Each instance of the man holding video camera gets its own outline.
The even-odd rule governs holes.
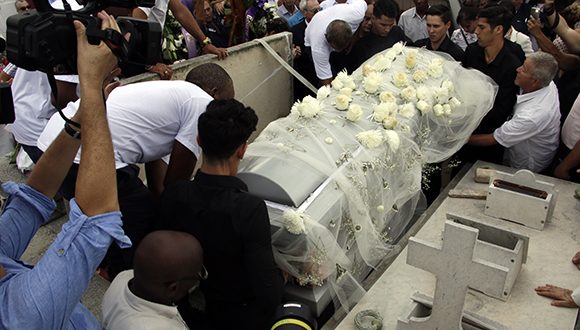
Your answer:
[[[106,117],[103,87],[109,80],[117,61],[103,41],[98,46],[88,45],[85,26],[75,20],[78,46],[78,68],[82,99],[79,112],[72,119],[82,124],[81,136],[66,126],[55,142],[40,159],[26,184],[6,183],[3,188],[10,194],[5,210],[0,217],[0,296],[4,302],[0,306],[0,328],[37,329],[100,329],[100,325],[91,313],[79,302],[95,270],[111,243],[115,241],[124,246],[129,246],[130,242],[123,232],[117,199],[113,150]],[[46,221],[54,208],[53,198],[82,143],[82,158],[76,190],[76,199],[71,201],[70,219],[42,258],[33,269],[19,260],[38,227]],[[101,28],[119,30],[115,20],[101,11],[97,17],[102,20]]]

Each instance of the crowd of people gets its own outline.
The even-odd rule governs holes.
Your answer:
[[[105,44],[89,45],[83,24],[75,22],[78,47],[78,75],[48,78],[45,74],[7,66],[0,79],[11,82],[16,119],[11,129],[16,140],[36,165],[25,185],[5,184],[4,189],[10,196],[0,219],[0,289],[5,302],[0,308],[0,328],[140,329],[145,328],[270,329],[276,307],[280,304],[288,275],[277,267],[272,251],[270,223],[264,201],[251,195],[236,174],[258,120],[254,111],[235,100],[234,79],[219,64],[209,63],[192,68],[184,81],[152,81],[121,86],[113,79],[121,74],[114,56]],[[293,34],[295,69],[316,86],[328,85],[340,71],[353,72],[372,56],[400,42],[444,53],[448,59],[488,75],[499,87],[493,106],[456,157],[464,161],[484,160],[580,182],[580,1],[561,8],[551,0],[544,1],[541,15],[532,15],[532,4],[520,0],[464,4],[455,21],[448,6],[415,0],[415,6],[401,13],[395,0],[301,0],[276,3],[256,2],[245,12],[246,39],[286,30]],[[110,15],[131,15],[165,24],[168,11],[196,43],[191,52],[203,51],[224,59],[233,37],[224,24],[228,1],[196,1],[158,0],[153,8],[109,9]],[[53,197],[58,194],[71,202],[69,220],[39,263],[32,268],[19,260],[38,227],[47,222],[54,208]],[[103,300],[102,326],[79,301],[96,269],[112,283]],[[572,291],[548,286],[537,288],[538,294],[564,299],[571,308]],[[153,71],[163,80],[172,78],[171,66],[160,62],[156,65],[136,68],[136,72]],[[198,285],[204,295],[204,308],[192,308],[188,294]],[[114,18],[105,12],[98,13],[103,29],[119,29]],[[294,95],[299,98],[311,92],[297,84]],[[138,164],[145,164],[147,185],[140,179]],[[265,17],[266,31],[257,30],[258,21]],[[18,9],[28,10],[24,0],[17,1]],[[55,111],[58,107],[71,121],[66,121]],[[194,168],[202,156],[200,169],[194,175]]]

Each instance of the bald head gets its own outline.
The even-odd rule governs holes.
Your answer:
[[[220,66],[214,63],[204,63],[190,70],[185,79],[187,81],[196,85],[216,99],[233,99],[235,95],[233,84],[233,82],[229,74]]]
[[[135,253],[134,261],[134,283],[142,298],[159,303],[169,304],[178,300],[187,294],[188,290],[199,281],[199,274],[203,266],[203,251],[200,244],[196,238],[188,233],[173,231],[155,231],[146,236],[139,245]]]
[[[340,20],[334,20],[327,26],[326,33],[326,38],[331,47],[335,50],[340,52],[345,49],[349,45],[352,35],[352,30],[350,26],[346,21]]]

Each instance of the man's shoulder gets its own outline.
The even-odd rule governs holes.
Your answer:
[[[415,48],[416,47],[425,47],[430,44],[430,40],[429,38],[426,38],[418,40],[414,43]]]
[[[412,17],[415,13],[416,11],[415,6],[404,11],[400,16],[400,18],[404,18],[403,17],[407,18]]]

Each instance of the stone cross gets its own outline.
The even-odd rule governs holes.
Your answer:
[[[436,278],[436,284],[431,315],[427,318],[412,318],[407,321],[398,320],[398,329],[462,329],[461,324],[465,299],[468,287],[477,290],[481,290],[489,286],[498,286],[503,287],[506,280],[507,272],[506,268],[474,257],[474,251],[478,234],[477,229],[450,221],[446,221],[443,243],[441,247],[414,237],[410,238],[407,249],[407,260],[408,264],[435,274]]]

